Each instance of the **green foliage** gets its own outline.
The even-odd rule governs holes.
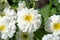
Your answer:
[[[60,6],[58,0],[51,0],[46,6],[40,9],[38,9],[40,15],[41,13],[42,17],[42,21],[41,28],[39,29],[35,32],[34,33],[34,40],[41,40],[41,38],[45,35],[49,33],[44,30],[45,24],[45,23],[50,16],[55,14],[59,14],[60,16]],[[12,0],[11,3],[13,2],[13,4],[11,4],[11,8],[16,10],[18,6],[18,2],[21,1],[25,1],[26,2],[26,6],[29,8],[31,8],[33,6],[33,2],[35,1],[29,0],[31,1],[25,0]],[[9,39],[10,40],[16,40],[14,35],[13,38]],[[52,7],[52,5],[55,5],[55,7]],[[16,33],[15,34],[16,36]]]
[[[51,14],[49,15],[53,15],[57,13],[57,12],[56,8],[52,8],[51,10]]]
[[[39,10],[39,13],[44,17],[44,21],[46,21],[50,15],[50,11],[51,7],[52,6],[48,5],[43,8]]]
[[[60,14],[60,4],[57,8],[57,9]]]
[[[53,0],[54,5],[57,6],[59,5],[59,0]]]

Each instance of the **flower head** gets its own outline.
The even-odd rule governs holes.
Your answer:
[[[6,8],[2,11],[0,13],[0,17],[3,17],[1,18],[5,17],[9,17],[11,20],[12,21],[13,20],[14,22],[17,18],[16,13],[12,8],[11,10],[9,6],[8,8]]]
[[[13,38],[12,37],[14,34],[16,29],[15,24],[15,22],[13,20],[12,22],[9,20],[12,20],[8,17],[2,17],[4,18],[0,17],[0,32],[1,36],[0,34],[1,38],[1,39],[5,39],[5,40],[9,38]]]
[[[30,33],[19,31],[18,31],[16,35],[16,40],[33,40],[34,35],[32,34],[34,33]]]
[[[16,10],[22,10],[20,9],[26,8],[26,4],[25,1],[20,1],[18,4],[18,9]]]
[[[18,18],[17,20],[19,29],[24,32],[30,32],[28,33],[36,31],[40,26],[41,24],[41,16],[42,15],[38,14],[38,11],[33,9],[34,8],[30,9],[24,8],[26,9],[19,10],[17,14]]]
[[[47,21],[45,25],[45,30],[49,32],[56,32],[60,31],[60,15],[54,15],[50,17]]]
[[[41,39],[44,40],[60,40],[60,38],[57,36],[52,35],[54,34],[46,34],[48,35],[43,35],[45,36]]]

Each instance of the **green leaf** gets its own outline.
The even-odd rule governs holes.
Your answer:
[[[51,14],[50,15],[56,14],[57,12],[56,8],[52,8],[51,10]]]
[[[13,3],[17,3],[22,0],[12,0]]]
[[[58,9],[59,13],[60,11],[60,4],[57,9]]]
[[[12,0],[13,3],[16,3],[17,0]]]
[[[55,5],[56,6],[60,5],[59,4],[59,0],[53,0],[53,2]]]
[[[44,21],[46,21],[50,15],[50,11],[51,7],[52,6],[48,5],[43,8],[39,10],[39,13],[44,17]]]
[[[33,37],[37,37],[35,39],[39,38],[37,39],[41,40],[44,35],[48,34],[50,34],[43,29],[45,28],[40,28],[42,29],[39,29],[36,31],[34,35],[36,35]]]
[[[26,1],[26,5],[29,9],[31,5],[31,3],[27,1]]]

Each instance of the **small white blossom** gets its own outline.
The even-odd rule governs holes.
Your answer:
[[[45,36],[41,39],[44,40],[60,40],[60,38],[57,36],[52,35],[54,34],[46,34],[48,35],[43,35]]]
[[[15,24],[15,22],[13,20],[12,22],[9,20],[12,20],[8,17],[2,17],[4,18],[0,17],[0,33],[1,39],[4,39],[5,40],[9,38],[13,38],[12,37],[14,34],[16,29]]]
[[[25,1],[21,1],[18,3],[18,7],[17,10],[22,10],[20,9],[26,8],[26,4]]]
[[[33,33],[29,33],[25,32],[25,33],[21,31],[18,31],[16,35],[16,40],[33,40],[34,34]]]
[[[60,2],[60,0],[59,0],[59,4]]]
[[[41,16],[42,15],[38,14],[38,11],[33,9],[34,8],[30,9],[27,8],[20,10],[17,12],[18,19],[17,20],[19,29],[24,32],[30,32],[28,33],[36,31],[40,26],[41,24]]]
[[[45,30],[49,32],[60,32],[60,15],[54,15],[50,17],[45,24]]]
[[[4,10],[0,12],[0,17],[5,17],[6,16],[10,18],[11,20],[16,21],[17,18],[16,13],[12,8],[11,10],[9,6],[8,8],[4,8]]]

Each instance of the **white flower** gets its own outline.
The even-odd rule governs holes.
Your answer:
[[[15,31],[16,27],[15,29],[16,16],[16,12],[12,9],[9,8],[11,7],[7,7],[2,11],[0,13],[0,31],[1,35],[0,35],[2,39],[6,39],[5,40],[8,38],[12,38],[13,34],[14,36]]]
[[[59,37],[60,40],[60,32],[53,32],[53,35]]]
[[[34,8],[30,9],[24,8],[26,9],[19,10],[17,14],[18,18],[17,20],[19,29],[23,31],[24,32],[30,32],[28,33],[36,31],[40,26],[41,24],[41,16],[42,15],[38,14],[38,11],[33,9]]]
[[[60,32],[53,32],[53,35],[60,37]]]
[[[11,16],[9,17],[16,16],[16,12],[12,9],[8,8],[5,8],[4,11],[5,16]]]
[[[34,35],[32,34],[34,33],[29,33],[25,32],[25,33],[21,31],[18,31],[16,35],[16,40],[33,40]]]
[[[20,1],[18,4],[18,10],[20,10],[24,8],[26,8],[26,4],[25,1]]]
[[[0,17],[0,33],[1,39],[4,39],[5,40],[9,38],[13,38],[12,37],[14,34],[16,29],[15,24],[15,22],[13,20],[12,22],[9,20],[12,20],[8,17],[2,17],[4,18]]]
[[[54,34],[46,34],[48,35],[43,35],[45,36],[41,39],[44,40],[60,40],[60,38],[57,36],[52,35]]]
[[[45,25],[45,30],[49,32],[60,32],[60,15],[54,15],[50,17],[47,21]]]
[[[60,0],[59,0],[59,4],[60,2]]]
[[[16,13],[12,8],[11,10],[9,6],[8,8],[6,8],[1,12],[0,13],[0,17],[5,17],[6,16],[11,18],[11,20],[16,20],[17,18]]]

